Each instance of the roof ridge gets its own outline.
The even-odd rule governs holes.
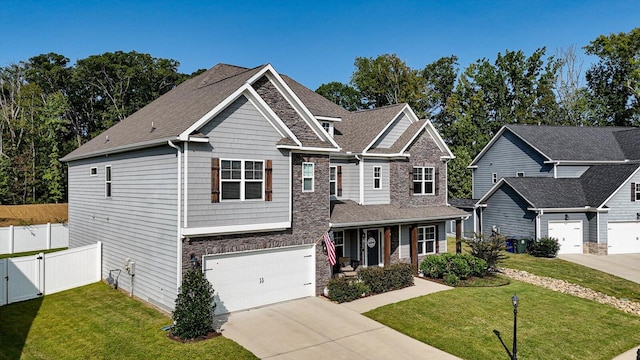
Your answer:
[[[202,80],[202,82],[195,89],[200,89],[211,85],[216,84],[234,77],[239,76],[246,73],[265,66],[265,64],[260,65],[253,68],[249,68],[228,64],[220,63],[206,71],[208,72],[219,66],[226,66],[233,67],[238,69],[242,69],[243,71],[238,72],[225,77],[223,77],[217,80],[212,82],[208,82],[212,74],[210,74],[207,78]]]
[[[407,105],[407,103],[399,103],[395,104],[392,104],[374,108],[358,110],[350,112],[351,113],[355,114],[360,113],[371,111],[381,110],[388,109],[394,107]]]

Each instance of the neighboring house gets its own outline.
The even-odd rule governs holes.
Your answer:
[[[162,308],[172,309],[184,271],[195,264],[202,267],[216,292],[217,314],[321,293],[332,274],[322,239],[332,228],[338,257],[349,257],[363,266],[384,266],[399,261],[416,264],[427,254],[446,251],[445,221],[464,219],[465,213],[447,205],[447,161],[454,157],[429,121],[419,120],[406,104],[359,112],[348,112],[267,65],[249,69],[221,63],[172,90],[63,158],[69,166],[69,206],[70,248],[101,240],[103,244],[103,277],[133,261],[135,277],[123,272],[119,286]]]
[[[485,233],[497,232],[509,238],[519,238],[536,239],[547,236],[558,238],[561,245],[560,253],[584,253],[603,254],[640,253],[640,128],[507,125],[501,129],[470,165],[473,170],[473,197],[477,200],[474,211],[476,230]]]

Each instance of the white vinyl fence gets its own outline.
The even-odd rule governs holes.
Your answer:
[[[9,254],[34,251],[68,247],[69,241],[69,235],[68,224],[49,224],[0,227],[0,254]]]
[[[41,296],[58,292],[93,283],[101,280],[101,266],[102,244],[99,242],[92,245],[46,254],[42,253],[35,255],[13,258],[0,259],[0,306],[19,301],[28,300]]]

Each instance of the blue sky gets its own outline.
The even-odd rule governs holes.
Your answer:
[[[640,1],[626,0],[594,1],[565,1],[559,0],[515,1],[279,1],[133,1],[54,1],[4,0],[0,12],[0,67],[43,53],[54,52],[67,56],[73,62],[91,55],[120,50],[148,53],[154,56],[178,60],[181,64],[179,72],[187,73],[222,62],[249,67],[270,63],[280,72],[290,76],[312,89],[331,81],[348,82],[354,69],[353,62],[357,56],[373,57],[386,53],[395,53],[412,67],[419,68],[444,56],[458,55],[461,69],[480,58],[495,59],[497,53],[507,50],[523,50],[528,56],[537,48],[547,46],[547,54],[553,54],[560,48],[576,46],[585,60],[584,70],[593,59],[586,58],[580,48],[599,35],[629,31],[640,24]]]

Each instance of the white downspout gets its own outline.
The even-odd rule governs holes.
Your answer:
[[[536,217],[536,232],[535,230],[536,236],[536,240],[539,239],[540,239],[541,223],[541,217],[544,213],[544,210],[539,210],[538,214]]]
[[[359,162],[358,167],[359,165],[359,201],[360,205],[364,205],[364,158],[360,158],[357,154],[355,157]]]
[[[177,225],[176,252],[177,250],[176,258],[177,256],[176,271],[177,280],[176,287],[176,295],[178,294],[181,285],[182,275],[182,249],[181,226],[181,218],[182,184],[181,180],[182,156],[182,152],[179,146],[177,146],[170,140],[168,140],[168,145],[173,148],[176,149],[178,157],[177,176]]]
[[[184,195],[183,216],[183,227],[186,228],[188,227],[188,150],[189,152],[188,142],[184,142],[184,168],[183,172],[184,176]]]

